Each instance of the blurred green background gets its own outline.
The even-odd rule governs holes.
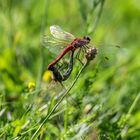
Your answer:
[[[47,65],[54,59],[47,49],[42,46],[42,41],[43,35],[51,25],[59,25],[65,30],[79,37],[86,35],[90,36],[93,43],[114,44],[120,45],[124,50],[119,53],[113,54],[117,59],[107,66],[101,65],[95,68],[92,61],[87,68],[82,73],[76,84],[72,89],[69,97],[63,101],[55,112],[51,117],[44,125],[39,132],[38,139],[46,140],[65,139],[83,139],[92,140],[96,139],[109,140],[119,139],[128,140],[140,140],[140,112],[139,108],[140,104],[139,100],[140,92],[140,53],[139,49],[140,43],[140,4],[138,0],[119,0],[115,1],[109,0],[49,0],[20,0],[1,0],[0,3],[0,135],[1,139],[31,139],[31,138],[47,114],[58,101],[57,96],[63,88],[58,83],[50,88],[50,75],[47,69]],[[76,76],[80,66],[77,62],[71,76],[67,81],[62,84],[69,86]]]

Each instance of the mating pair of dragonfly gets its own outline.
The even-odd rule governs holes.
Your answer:
[[[51,36],[46,36],[43,42],[45,47],[47,48],[54,53],[54,52],[58,52],[59,53],[57,57],[53,62],[48,65],[48,70],[52,71],[54,80],[60,82],[64,81],[68,79],[73,69],[73,64],[74,66],[73,60],[74,62],[74,55],[76,51],[77,53],[76,55],[78,60],[82,63],[82,62],[79,57],[80,53],[83,52],[84,52],[87,57],[90,56],[92,56],[92,59],[96,57],[97,54],[98,56],[97,50],[98,49],[94,47],[90,48],[89,46],[91,39],[87,36],[82,37],[84,38],[77,38],[73,35],[72,34],[67,32],[63,30],[59,26],[53,25],[54,26],[50,26],[50,30]],[[66,54],[70,53],[70,55],[68,67],[66,71],[62,74],[58,67],[56,65]],[[118,48],[120,47],[118,46],[114,46]],[[105,58],[107,59],[106,55]],[[59,50],[63,49],[62,50],[62,51]],[[56,47],[57,45],[57,49]],[[98,51],[99,53],[99,50]],[[89,54],[90,53],[92,54]]]

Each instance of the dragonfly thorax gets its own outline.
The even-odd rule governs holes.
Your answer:
[[[74,47],[74,48],[78,48],[86,45],[89,44],[90,40],[90,38],[88,37],[83,37],[82,39],[80,38],[75,39],[72,44]]]

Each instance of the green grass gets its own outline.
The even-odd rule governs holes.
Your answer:
[[[140,34],[139,30],[140,20],[140,6],[138,0],[130,1],[124,0],[122,4],[121,0],[114,1],[96,0],[74,0],[70,1],[62,0],[57,1],[51,0],[40,0],[42,1],[32,0],[29,1],[25,0],[20,1],[14,0],[4,0],[0,2],[0,139],[5,140],[26,140],[30,139],[51,140],[55,139],[98,140],[129,140],[140,140],[140,112],[139,108],[140,104],[140,71],[140,53],[139,48],[140,42],[139,38]],[[47,67],[55,58],[42,44],[43,35],[48,31],[49,26],[56,24],[59,25],[65,30],[79,37],[86,35],[90,36],[93,44],[103,44],[102,47],[106,46],[105,50],[109,50],[110,44],[121,45],[121,50],[106,52],[111,57],[108,62],[102,61],[98,64],[98,58],[91,61],[86,67],[82,67],[78,60],[74,59],[74,68],[70,77],[63,84],[65,88],[58,83],[50,81],[50,75],[47,71]]]

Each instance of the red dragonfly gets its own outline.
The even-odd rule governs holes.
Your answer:
[[[61,71],[55,66],[52,67],[51,70],[53,73],[53,80],[60,82],[62,85],[62,81],[63,81],[67,80],[71,73],[73,69],[73,58],[74,52],[72,52],[70,58],[68,69],[66,70],[64,74],[61,74]]]
[[[44,41],[45,45],[45,47],[49,47],[50,51],[51,50],[51,46],[61,46],[59,47],[65,46],[64,50],[60,53],[60,54],[53,62],[49,64],[48,69],[49,70],[51,70],[60,59],[69,52],[72,51],[74,52],[76,49],[84,47],[88,47],[85,45],[88,45],[90,41],[90,38],[85,36],[82,38],[76,38],[71,34],[67,32],[66,32],[63,30],[58,26],[54,25],[55,26],[50,26],[50,31],[52,35],[52,37],[46,37]],[[58,50],[54,50],[52,51],[56,51]]]
[[[73,55],[76,49],[77,50],[79,47],[79,54],[81,50],[81,49],[85,48],[83,49],[89,48],[90,38],[86,36],[85,36],[82,38],[77,38],[72,35],[72,34],[67,32],[63,30],[59,26],[55,25],[51,26],[50,25],[50,30],[51,36],[45,36],[43,42],[45,47],[47,48],[54,53],[55,53],[59,54],[57,58],[51,63],[48,66],[48,70],[51,70],[54,74],[56,78],[56,80],[61,81],[59,82],[66,80],[69,76],[72,71],[73,67]],[[57,68],[55,66],[67,53],[71,52],[72,52],[71,59],[70,57],[69,67],[68,69],[64,75],[61,75]],[[98,56],[103,57],[106,59],[108,59],[108,55],[106,54],[105,53],[109,51],[110,47],[108,47],[107,46],[106,51],[103,46],[99,51]],[[114,48],[119,48],[119,46],[115,46]],[[59,51],[62,50],[62,52]],[[61,49],[64,48],[63,50]],[[115,52],[116,54],[116,51]]]

